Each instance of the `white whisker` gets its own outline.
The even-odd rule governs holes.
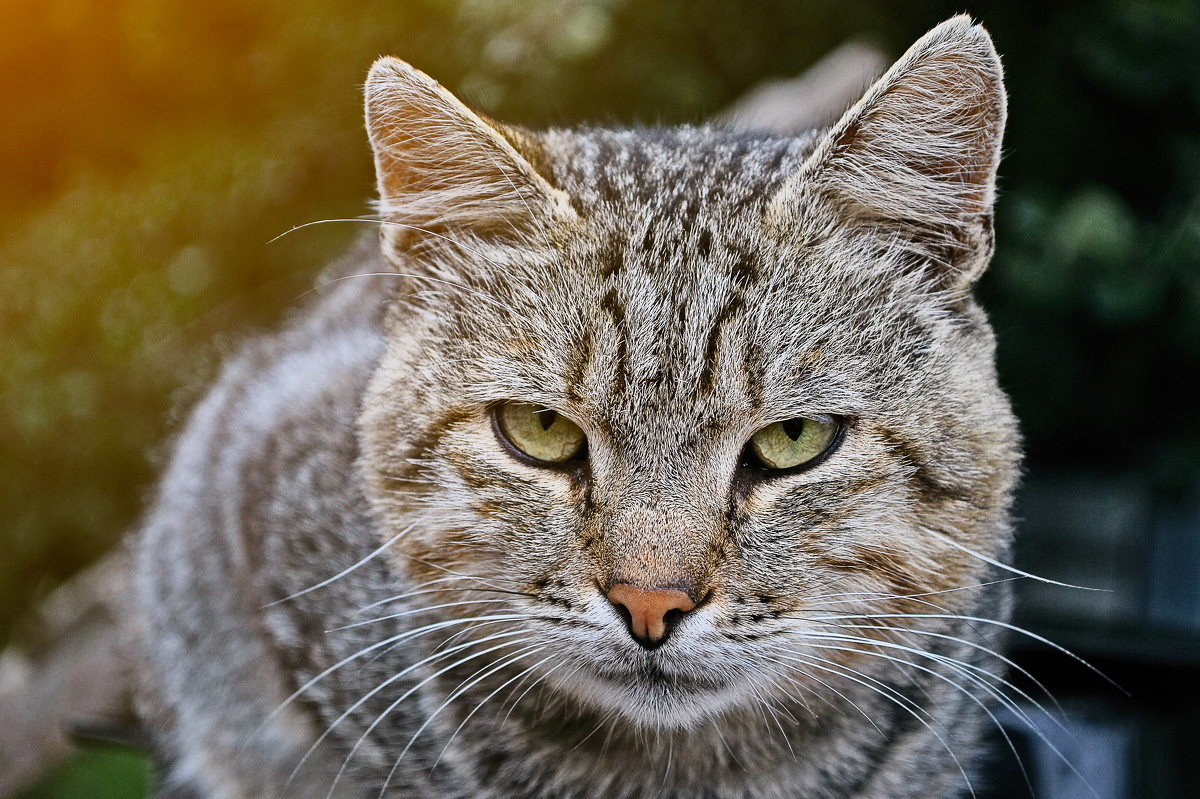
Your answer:
[[[411,526],[403,529],[382,545],[361,560],[329,578],[314,585],[278,600],[268,603],[262,607],[267,608],[289,601],[317,590],[333,583],[363,566],[392,546],[411,530]]]
[[[385,794],[393,776],[407,753],[432,721],[456,699],[484,679],[526,656],[541,651],[545,647],[540,644],[532,644],[524,649],[506,655],[494,663],[485,665],[479,669],[469,678],[460,683],[436,709],[429,715],[412,736],[395,760],[381,788],[379,795],[381,798]],[[536,639],[526,638],[514,643],[524,643]],[[385,716],[392,708],[384,711]]]
[[[349,716],[371,698],[391,684],[422,667],[445,659],[465,649],[498,639],[522,634],[524,632],[519,630],[493,634],[482,639],[470,641],[445,650],[441,650],[417,661],[390,676],[343,711],[312,743],[297,763],[289,777],[289,782],[293,779],[303,765],[329,735]]]
[[[324,632],[329,633],[348,630],[423,613],[450,608],[484,604],[493,605],[503,601],[498,599],[480,599],[478,600],[466,600],[419,607],[396,613],[352,623],[345,625],[328,629]]]
[[[1084,591],[1112,593],[1112,589],[1107,589],[1070,584],[1026,572],[996,560],[963,545],[944,534],[926,527],[918,527],[921,531],[936,538],[940,541],[973,557],[992,566],[1019,576],[1048,584]]]
[[[841,676],[874,692],[895,704],[921,723],[940,743],[957,768],[971,796],[976,797],[976,793],[964,768],[944,737],[931,726],[937,721],[922,707],[885,684],[856,670],[789,650],[773,647],[777,651],[784,652],[786,657],[795,658],[809,666]],[[879,729],[872,720],[872,725]],[[928,717],[928,721],[922,715]]]
[[[1007,622],[982,617],[954,614],[850,614],[826,617],[812,617],[810,621],[818,621],[850,619],[907,619],[916,618],[957,620],[992,625],[1017,633],[1050,647],[1073,660],[1104,680],[1127,696],[1132,696],[1126,690],[1094,666],[1076,654],[1046,638],[1030,631]]]
[[[325,677],[366,654],[385,646],[392,645],[428,634],[438,630],[460,625],[482,622],[499,622],[525,619],[524,614],[501,614],[493,616],[440,621],[409,630],[370,645],[328,667],[310,679],[288,697],[269,715],[264,724],[272,720],[288,705]]]
[[[402,694],[380,713],[363,732],[344,758],[341,766],[335,776],[328,795],[330,797],[358,749],[385,718],[403,702],[437,677],[475,659],[511,646],[523,644],[533,639],[521,638],[514,640],[506,641],[460,659],[424,678]],[[488,641],[469,642],[460,646],[465,648],[487,642]],[[514,636],[525,631],[513,631]],[[389,678],[388,683],[392,682],[395,678]],[[495,634],[498,638],[504,634]]]
[[[502,690],[514,682],[535,670],[543,664],[553,659],[553,654],[526,668],[504,682],[485,697],[467,714],[449,737],[431,767],[430,772],[438,765],[458,734],[474,715],[490,700]],[[529,654],[536,654],[544,650],[546,646],[538,646],[528,651],[521,651],[513,655],[489,672],[484,677],[488,676],[501,668],[506,667]]]

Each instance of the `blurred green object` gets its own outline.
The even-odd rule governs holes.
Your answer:
[[[148,795],[150,786],[150,764],[146,756],[123,750],[100,748],[84,752],[64,765],[35,788],[17,795],[14,799],[139,799]]]

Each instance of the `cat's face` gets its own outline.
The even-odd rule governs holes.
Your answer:
[[[445,617],[469,629],[503,658],[590,706],[650,727],[682,727],[723,712],[869,675],[887,665],[867,655],[968,606],[988,564],[1008,547],[1007,509],[1017,462],[1016,435],[1006,400],[995,381],[990,329],[966,291],[990,254],[990,204],[1004,104],[997,63],[973,40],[918,44],[827,136],[773,140],[696,128],[665,132],[555,132],[539,136],[490,128],[421,75],[394,61],[378,65],[367,91],[388,225],[385,243],[406,287],[391,316],[387,351],[365,403],[362,422],[368,490],[392,545],[391,560]],[[948,74],[966,84],[960,91],[944,90]]]

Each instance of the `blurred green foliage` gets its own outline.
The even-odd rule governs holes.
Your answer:
[[[1004,54],[1010,94],[1010,119],[997,224],[999,252],[982,288],[1000,335],[1000,374],[1012,392],[1027,436],[1030,469],[1126,475],[1145,482],[1160,501],[1171,501],[1196,490],[1200,469],[1200,428],[1193,385],[1200,368],[1200,54],[1200,4],[1186,0],[1109,2],[1012,5],[982,13]]]
[[[18,795],[13,799],[138,799],[147,795],[150,785],[150,767],[146,759],[135,752],[101,748],[84,752],[59,769],[35,789]]]
[[[170,431],[169,410],[185,406],[214,371],[223,340],[272,324],[361,227],[350,223],[313,226],[270,241],[296,224],[365,213],[373,182],[357,93],[370,63],[378,53],[399,54],[498,118],[529,124],[695,120],[717,109],[762,78],[796,73],[844,39],[865,32],[897,55],[923,31],[964,7],[991,29],[1006,65],[1011,110],[998,214],[998,255],[981,288],[1000,335],[1000,370],[1024,423],[1032,469],[1140,476],[1165,500],[1194,488],[1200,467],[1200,420],[1189,384],[1200,371],[1200,5],[1192,0],[963,2],[648,0],[423,0],[378,4],[363,0],[8,0],[0,38],[0,176],[0,643],[15,616],[35,598],[114,544],[135,519],[154,478],[153,453]]]

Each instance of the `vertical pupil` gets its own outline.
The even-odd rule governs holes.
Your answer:
[[[543,431],[548,431],[552,425],[556,422],[558,415],[556,411],[549,409],[539,410],[534,412],[537,415]]]
[[[781,424],[783,430],[792,441],[796,441],[799,437],[804,429],[805,423],[804,419],[797,418],[784,421]]]

